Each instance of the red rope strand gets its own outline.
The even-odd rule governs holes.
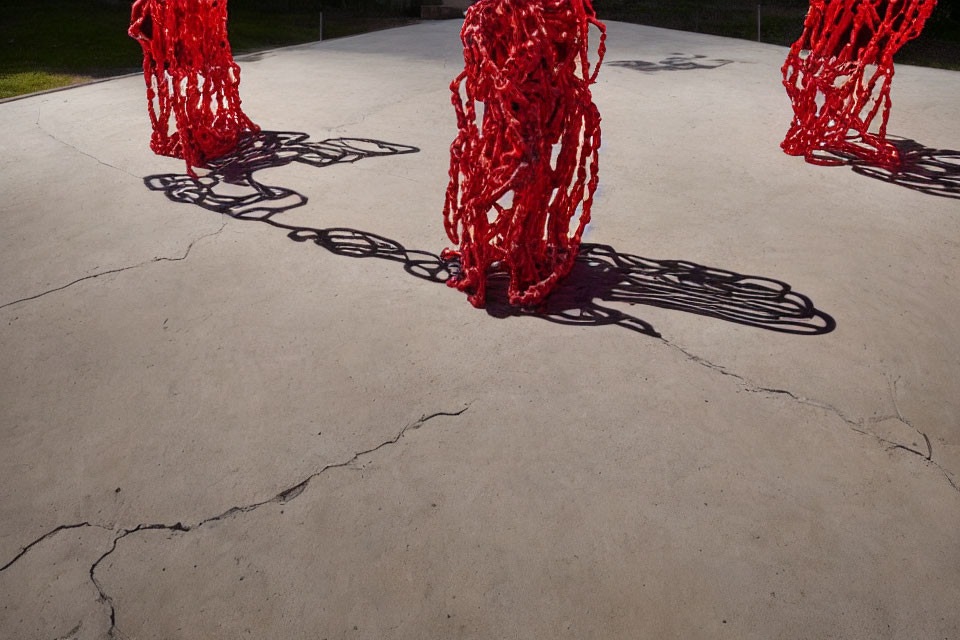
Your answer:
[[[789,155],[803,155],[809,163],[826,165],[841,164],[842,160],[825,156],[823,152],[855,157],[879,166],[896,168],[900,161],[896,147],[885,138],[891,106],[890,91],[894,74],[893,55],[908,41],[918,36],[934,9],[937,0],[811,0],[803,34],[793,46],[783,68],[784,85],[793,104],[794,116],[790,129],[781,146]],[[881,120],[878,132],[870,132],[874,119],[879,113]]]
[[[589,87],[595,82],[605,50],[605,27],[597,19],[590,0],[481,0],[468,10],[461,34],[464,47],[465,69],[451,84],[459,131],[451,147],[450,181],[444,208],[445,229],[451,241],[459,244],[459,255],[462,270],[447,284],[467,293],[472,305],[484,306],[488,272],[496,267],[509,273],[508,295],[511,305],[532,305],[542,300],[574,264],[598,182],[598,152],[600,144],[600,116]],[[597,64],[591,68],[588,58],[590,25],[595,25],[601,32]],[[569,223],[579,210],[579,222],[571,236]],[[478,102],[483,115],[478,127]]]
[[[143,67],[152,126],[151,149],[158,154],[185,159],[189,173],[195,175],[192,167],[202,167],[210,160],[232,151],[243,134],[259,132],[259,128],[242,112],[239,94],[240,69],[233,59],[227,35],[227,0],[136,0],[132,8],[131,23],[128,34],[139,42],[144,52]],[[173,119],[174,131],[169,129]]]

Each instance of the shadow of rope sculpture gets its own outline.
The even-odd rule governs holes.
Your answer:
[[[605,27],[595,16],[590,0],[481,0],[469,8],[461,34],[464,50],[465,69],[451,84],[459,132],[451,147],[450,181],[445,198],[444,219],[447,235],[460,249],[446,254],[461,261],[461,272],[447,283],[468,294],[469,301],[476,307],[484,306],[488,274],[493,268],[509,274],[509,302],[514,305],[533,305],[542,300],[573,265],[590,212],[598,180],[598,150],[600,143],[600,115],[589,88],[595,81],[605,50]],[[591,24],[601,30],[598,59],[592,70],[588,59],[589,31]],[[571,236],[569,224],[578,211],[581,217]],[[482,120],[478,128],[478,102]]]
[[[622,60],[609,62],[605,65],[625,68],[647,73],[653,73],[664,71],[710,70],[719,68],[734,62],[733,60],[723,59],[709,59],[703,54],[691,54],[675,53],[655,63],[642,60]]]
[[[255,173],[264,169],[281,167],[296,162],[316,167],[323,167],[343,163],[352,163],[365,158],[415,153],[420,150],[415,147],[369,139],[351,138],[328,139],[318,142],[309,142],[307,133],[264,131],[242,138],[233,152],[208,162],[208,171],[202,176],[186,174],[158,174],[145,178],[145,184],[151,190],[164,192],[170,200],[192,204],[239,219],[265,220],[272,216],[307,204],[308,198],[292,189],[264,184],[254,177]]]
[[[793,104],[794,116],[790,129],[781,146],[790,155],[804,156],[809,163],[824,165],[837,165],[845,162],[831,157],[830,153],[852,155],[877,166],[896,168],[900,160],[898,149],[885,138],[891,106],[890,92],[894,71],[893,56],[905,43],[919,35],[936,4],[936,0],[812,0],[802,36],[794,44],[782,69],[784,85]],[[878,114],[881,122],[876,133],[870,129]]]
[[[655,337],[662,337],[648,322],[623,312],[610,305],[620,303],[645,305],[690,313],[777,332],[804,335],[819,335],[832,332],[837,324],[831,316],[817,309],[808,297],[793,290],[789,284],[771,278],[741,274],[684,260],[658,260],[620,252],[609,245],[584,243],[569,275],[538,308],[516,307],[506,304],[495,275],[491,280],[487,312],[496,317],[527,316],[542,317],[554,323],[579,326],[599,326],[614,325]]]
[[[617,326],[652,337],[661,337],[650,323],[617,309],[614,305],[647,305],[686,312],[767,330],[800,335],[821,335],[835,330],[834,318],[816,308],[808,297],[794,291],[789,284],[772,278],[744,275],[683,260],[657,260],[619,252],[609,245],[583,243],[569,275],[539,306],[512,306],[507,296],[508,274],[502,271],[492,274],[486,312],[494,318],[532,317],[563,325],[586,326]],[[198,178],[185,174],[159,174],[143,178],[149,190],[161,192],[172,202],[191,204],[244,221],[262,223],[283,231],[293,242],[312,243],[338,256],[361,259],[368,258],[399,264],[408,275],[440,285],[458,277],[462,270],[458,258],[405,247],[399,241],[373,233],[344,227],[314,228],[282,220],[284,212],[306,205],[307,197],[289,188],[265,185],[253,177],[259,171],[299,162],[318,167],[355,162],[365,158],[417,153],[416,147],[366,139],[332,139],[309,143],[307,133],[266,131],[243,140],[236,151],[215,161],[207,175]]]
[[[893,170],[852,159],[849,163],[853,171],[859,174],[926,194],[945,198],[960,199],[960,151],[948,149],[936,149],[927,147],[913,140],[899,137],[891,137],[891,142],[899,149],[901,160],[900,166]]]
[[[232,151],[242,136],[260,129],[242,112],[239,94],[240,69],[233,59],[227,35],[227,0],[136,0],[133,4],[128,34],[139,42],[144,52],[143,68],[152,127],[151,148],[157,154],[184,159],[189,173],[195,176],[194,167],[203,167],[211,160]],[[169,130],[173,119],[174,131]]]

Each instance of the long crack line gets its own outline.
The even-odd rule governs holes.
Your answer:
[[[38,107],[37,112],[37,116],[35,124],[39,130],[53,140],[69,148],[74,151],[95,161],[101,165],[108,167],[126,174],[142,181],[142,177],[136,175],[122,168],[105,162],[94,156],[63,140],[52,133],[40,124],[42,103]]]
[[[96,577],[96,570],[105,559],[115,552],[120,541],[127,537],[143,531],[165,530],[174,533],[184,534],[199,528],[209,523],[226,519],[250,512],[270,503],[285,504],[295,499],[302,494],[313,480],[332,469],[347,467],[358,461],[361,457],[373,454],[379,450],[397,443],[410,431],[419,429],[427,422],[440,416],[455,417],[463,415],[469,408],[470,402],[463,409],[453,412],[438,412],[428,415],[424,415],[417,421],[404,427],[396,436],[369,449],[355,453],[346,461],[327,465],[295,485],[280,492],[269,499],[243,506],[232,508],[218,515],[207,518],[191,526],[178,522],[172,525],[162,524],[142,524],[123,530],[113,541],[112,546],[91,565],[89,573],[90,579],[98,593],[98,601],[104,604],[108,611],[110,626],[107,633],[108,637],[117,637],[118,631],[116,623],[116,606],[112,597],[104,589]]]
[[[215,236],[222,232],[230,219],[225,217],[221,225],[217,230],[194,239],[188,246],[182,256],[176,257],[155,257],[150,260],[133,265],[105,271],[82,277],[64,285],[49,290],[0,305],[0,310],[18,304],[34,300],[63,290],[85,281],[127,271],[162,262],[179,262],[187,259],[195,244],[204,239]]]
[[[99,527],[99,525],[93,525],[88,522],[79,523],[59,526],[46,533],[23,547],[20,552],[4,565],[0,567],[0,572],[5,571],[29,552],[34,547],[63,531],[67,530],[92,527]]]
[[[954,474],[932,458],[932,446],[929,437],[903,417],[896,400],[896,380],[893,384],[894,407],[897,413],[896,418],[925,438],[928,452],[924,453],[911,447],[891,441],[864,429],[864,421],[853,420],[836,407],[797,395],[788,390],[763,387],[746,378],[708,360],[696,355],[660,336],[660,341],[682,354],[691,361],[726,376],[736,379],[747,392],[780,395],[786,396],[798,403],[832,413],[848,425],[853,431],[873,438],[879,442],[888,446],[888,450],[902,450],[918,456],[937,468],[944,476],[953,489],[960,492],[960,485],[954,478]]]
[[[830,405],[806,398],[795,394],[789,390],[763,387],[742,376],[692,353],[680,346],[673,343],[666,339],[661,337],[661,341],[668,346],[680,352],[688,359],[700,365],[735,379],[739,381],[746,391],[753,393],[763,393],[777,395],[784,395],[799,403],[833,413],[850,426],[861,426],[861,423],[850,418],[839,409]]]
[[[445,416],[450,417],[457,417],[465,413],[469,409],[470,403],[458,412],[439,412],[423,416],[417,421],[405,427],[394,437],[370,449],[355,453],[348,461],[326,465],[318,471],[313,473],[300,482],[280,492],[271,498],[244,506],[234,507],[218,515],[205,519],[197,524],[196,529],[209,523],[230,518],[237,515],[250,512],[268,504],[286,504],[302,494],[313,480],[329,470],[351,466],[361,457],[372,454],[383,448],[397,443],[409,431],[419,429],[427,422],[437,417]]]

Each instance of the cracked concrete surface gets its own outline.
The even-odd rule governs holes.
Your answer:
[[[850,428],[860,434],[872,437],[892,450],[899,449],[919,456],[923,458],[941,471],[949,484],[959,492],[960,486],[957,482],[957,474],[933,461],[933,449],[929,436],[903,417],[896,400],[896,380],[891,385],[893,405],[897,412],[896,417],[874,417],[867,420],[853,420],[836,407],[814,400],[799,396],[788,390],[762,387],[737,374],[729,371],[661,338],[663,342],[682,353],[691,361],[730,377],[739,380],[747,391],[754,393],[786,396],[798,403],[821,409],[835,415],[845,422]],[[925,451],[918,450],[919,446],[915,438],[908,446],[897,440],[905,440],[901,427],[906,427],[914,431],[920,436],[925,447]]]
[[[609,60],[657,61],[676,54],[734,61],[719,68],[640,73],[628,65],[605,68],[594,95],[603,115],[602,183],[588,240],[647,257],[679,259],[785,281],[838,321],[835,332],[819,336],[786,335],[657,307],[621,305],[660,333],[656,339],[615,327],[563,326],[532,317],[498,319],[471,307],[455,290],[411,277],[396,263],[339,256],[265,225],[242,224],[146,190],[143,176],[183,171],[178,161],[151,156],[141,79],[131,77],[0,105],[0,212],[5,222],[0,257],[0,638],[637,638],[960,638],[960,442],[957,202],[785,157],[776,147],[790,117],[777,75],[784,48],[613,23]],[[359,229],[434,253],[446,245],[439,219],[454,123],[445,88],[460,65],[456,22],[425,24],[279,51],[243,63],[244,106],[265,129],[303,131],[316,140],[343,135],[415,145],[421,152],[317,169],[298,163],[262,171],[257,178],[305,194],[308,205],[282,214],[284,224]],[[895,84],[892,132],[936,148],[960,149],[958,73],[901,66]]]
[[[181,256],[173,257],[155,257],[148,261],[133,265],[118,268],[96,273],[79,278],[64,285],[23,298],[0,305],[0,309],[36,299],[54,293],[61,291],[81,282],[126,271],[132,269],[137,269],[152,264],[166,262],[179,262],[187,259],[191,250],[196,243],[209,237],[218,235],[225,227],[227,223],[225,219],[218,230],[205,234],[190,242]]]

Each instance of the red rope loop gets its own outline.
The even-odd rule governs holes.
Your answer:
[[[445,230],[451,241],[459,244],[460,272],[447,283],[467,293],[469,301],[479,308],[485,301],[487,276],[492,267],[509,272],[508,294],[511,305],[532,305],[542,300],[573,265],[589,215],[598,180],[598,152],[600,144],[600,116],[589,87],[595,82],[605,50],[605,27],[597,19],[590,0],[481,0],[469,9],[461,33],[464,49],[465,69],[451,84],[459,131],[451,147],[450,179],[444,209]],[[591,67],[588,57],[590,24],[601,31],[597,63]],[[579,222],[571,236],[569,223],[579,210]],[[483,115],[478,127],[478,102]]]
[[[139,42],[144,52],[143,68],[152,127],[151,149],[158,154],[185,159],[189,173],[194,174],[193,167],[204,167],[208,161],[232,151],[244,134],[259,132],[259,128],[242,112],[239,94],[240,69],[233,59],[227,35],[227,0],[135,0],[128,34]],[[173,119],[174,131],[169,129]]]
[[[822,152],[855,157],[872,164],[895,169],[901,162],[896,147],[885,138],[891,106],[890,91],[894,73],[893,56],[905,43],[919,35],[935,7],[937,0],[811,0],[803,34],[793,46],[782,70],[785,87],[793,105],[794,117],[789,131],[781,146],[789,155],[803,155],[809,163],[826,165],[840,164],[843,160],[823,156]],[[874,119],[879,113],[881,122],[877,132],[870,131]]]

